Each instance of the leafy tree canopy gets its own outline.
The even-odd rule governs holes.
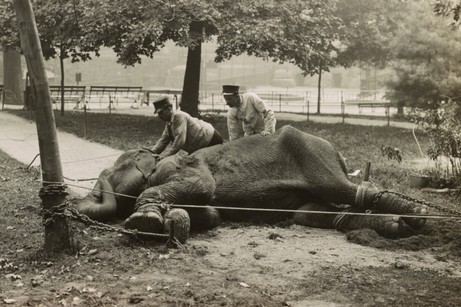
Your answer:
[[[457,31],[450,31],[445,20],[431,14],[431,4],[419,1],[412,1],[408,11],[407,22],[401,25],[400,29],[391,47],[393,51],[393,59],[392,66],[397,74],[396,78],[390,83],[391,93],[393,99],[407,106],[418,106],[428,108],[437,108],[440,102],[449,99],[461,98],[461,59],[459,55],[461,48],[461,33]]]

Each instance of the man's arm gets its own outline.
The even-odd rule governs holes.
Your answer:
[[[174,155],[182,149],[183,149],[186,142],[187,134],[187,121],[185,117],[179,114],[175,114],[173,121],[171,125],[172,132],[175,137],[171,145],[165,150],[160,154],[160,160],[168,156]]]
[[[229,140],[233,140],[239,138],[240,132],[239,122],[237,117],[236,114],[236,110],[232,108],[231,107],[228,111],[227,116],[227,123],[229,138]]]
[[[263,132],[260,134],[265,135],[271,134],[275,132],[276,121],[274,113],[271,109],[269,109],[265,102],[258,96],[255,93],[252,97],[253,103],[254,106],[257,111],[263,115],[265,128]]]
[[[165,128],[160,139],[157,142],[152,148],[151,151],[156,154],[159,154],[163,152],[164,150],[168,145],[170,141],[169,135],[168,132],[166,125]]]

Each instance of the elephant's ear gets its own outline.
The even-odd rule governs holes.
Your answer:
[[[135,159],[136,168],[143,173],[144,177],[147,178],[155,171],[156,167],[156,163],[158,155],[152,153],[147,151],[140,150],[136,155],[134,161]]]

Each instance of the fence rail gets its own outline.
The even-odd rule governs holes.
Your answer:
[[[363,115],[370,116],[389,117],[397,113],[397,108],[384,98],[384,93],[375,91],[347,90],[322,90],[318,97],[318,91],[310,90],[303,91],[299,90],[274,91],[262,90],[254,90],[267,104],[274,112],[307,114],[340,115],[344,116],[351,115]],[[220,91],[201,91],[199,95],[199,109],[201,113],[212,112],[227,112],[228,108]],[[155,100],[161,97],[168,96],[178,109],[181,99],[181,90],[173,89],[148,90],[137,88],[140,92],[140,106],[149,105]],[[130,108],[134,105],[132,101],[128,100],[119,102],[117,107],[121,109],[126,108]],[[89,95],[91,90],[91,86],[87,86],[85,96]],[[90,95],[98,95],[94,91]],[[95,105],[92,109],[96,109],[99,107]],[[107,108],[104,104],[101,108]],[[320,97],[320,105],[318,102]]]

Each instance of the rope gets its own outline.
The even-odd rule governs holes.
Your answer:
[[[342,213],[327,211],[316,211],[304,210],[288,209],[266,208],[242,207],[213,206],[205,205],[192,205],[174,204],[170,204],[171,207],[178,208],[209,208],[211,207],[215,209],[225,210],[248,211],[271,212],[294,213],[323,214],[337,215],[340,214],[346,215],[369,216],[388,216],[411,217],[418,217],[428,219],[442,219],[446,218],[451,219],[461,219],[461,214],[452,215],[452,214],[429,215],[413,214],[392,214],[380,213],[362,212],[364,213],[356,212],[340,212]],[[135,199],[139,198],[133,196],[120,193],[112,192],[99,189],[90,188],[68,183],[67,185],[81,188],[93,191],[97,191],[119,196]],[[56,182],[43,181],[44,183],[59,184]],[[393,193],[388,191],[383,191],[377,195],[381,195],[385,192]],[[428,203],[423,201],[418,201],[421,202]],[[397,194],[399,193],[393,192]],[[445,209],[444,211],[449,209]]]

